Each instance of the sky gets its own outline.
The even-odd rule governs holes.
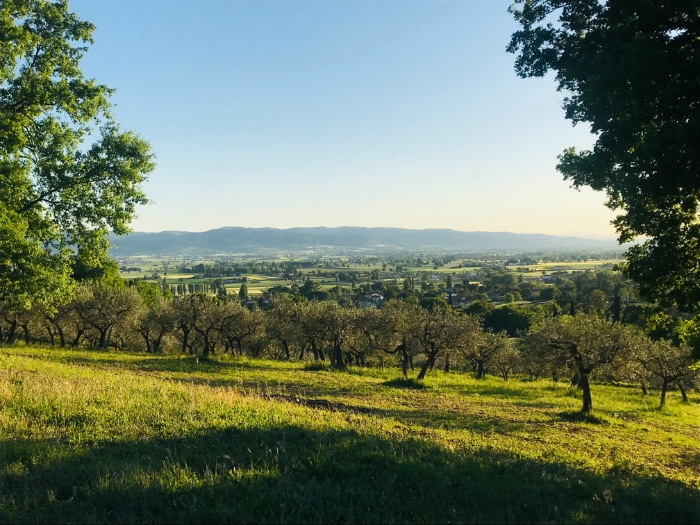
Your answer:
[[[586,150],[594,141],[585,125],[572,126],[561,108],[563,97],[551,76],[541,79],[519,79],[513,70],[514,56],[504,51],[517,25],[508,12],[508,0],[71,0],[70,9],[95,25],[94,42],[81,62],[85,75],[117,90],[112,98],[117,122],[150,142],[158,165],[143,188],[153,203],[139,207],[132,228],[136,231],[201,231],[228,226],[289,228],[319,226],[446,228],[465,231],[502,231],[614,238],[613,212],[604,206],[604,195],[588,189],[574,190],[556,170],[557,156],[570,146]]]

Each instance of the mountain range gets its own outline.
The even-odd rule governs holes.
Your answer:
[[[225,227],[202,232],[166,231],[156,233],[134,232],[124,236],[110,236],[110,254],[117,257],[142,255],[161,256],[189,256],[251,254],[263,254],[273,252],[296,253],[303,252],[334,253],[361,252],[366,253],[417,252],[438,251],[470,252],[600,250],[619,248],[615,240],[603,240],[536,234],[524,234],[505,232],[467,232],[448,229],[421,229],[346,227],[303,227],[284,229],[262,228]]]

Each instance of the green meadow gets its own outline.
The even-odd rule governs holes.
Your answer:
[[[579,392],[563,382],[517,378],[507,381],[491,376],[479,381],[468,374],[432,371],[423,383],[401,380],[397,368],[331,370],[308,363],[253,360],[220,356],[203,363],[190,356],[64,350],[15,346],[0,351],[0,523],[200,523],[204,522],[275,523],[700,523],[700,395],[691,392],[689,404],[672,392],[665,408],[659,411],[656,391],[645,397],[634,387],[593,384],[594,413],[580,416]]]

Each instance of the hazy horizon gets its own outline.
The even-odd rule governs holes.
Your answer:
[[[137,231],[203,231],[233,224],[250,227],[372,226],[536,233],[614,238],[613,213],[604,206],[604,196],[591,190],[573,191],[556,171],[557,156],[567,147],[587,148],[594,142],[587,125],[571,126],[561,108],[564,93],[557,92],[553,78],[520,80],[513,70],[514,56],[504,51],[517,24],[507,10],[511,0],[444,1],[440,0],[319,2],[306,0],[253,2],[199,1],[117,1],[71,0],[70,9],[95,25],[94,42],[81,63],[87,77],[114,88],[115,120],[151,142],[158,165],[143,188],[155,204],[139,207],[132,228]]]
[[[166,228],[162,230],[139,230],[133,229],[132,233],[165,233],[169,232],[200,233],[229,228],[264,229],[289,230],[296,229],[308,229],[325,228],[329,229],[344,228],[388,229],[399,229],[415,231],[442,230],[455,231],[469,233],[509,233],[521,235],[546,235],[558,237],[578,237],[586,239],[597,240],[614,241],[618,238],[614,235],[604,236],[598,236],[582,233],[560,234],[550,234],[542,232],[520,232],[512,230],[460,230],[453,228],[406,228],[391,226],[363,226],[353,225],[331,226],[320,225],[310,226],[292,226],[284,227],[262,226],[256,227],[236,225],[225,225],[199,230]]]

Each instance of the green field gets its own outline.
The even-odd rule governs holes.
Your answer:
[[[479,381],[466,374],[432,372],[423,385],[396,381],[400,373],[392,368],[335,372],[298,362],[259,361],[221,357],[203,364],[190,357],[15,347],[1,349],[0,368],[0,523],[153,523],[244,522],[267,523],[640,523],[700,523],[700,397],[696,392],[685,405],[672,393],[666,408],[659,412],[656,394],[644,398],[637,388],[593,384],[594,414],[581,418],[579,393],[561,382],[489,379]]]
[[[371,282],[397,280],[400,284],[406,275],[418,276],[427,273],[445,280],[448,274],[459,280],[464,280],[485,267],[497,267],[516,273],[524,279],[540,280],[543,274],[558,272],[571,273],[576,271],[609,269],[623,260],[617,259],[593,259],[585,261],[567,261],[545,262],[528,265],[506,265],[507,258],[482,259],[483,266],[460,266],[464,264],[474,264],[474,259],[457,258],[437,268],[429,261],[417,266],[414,258],[386,263],[379,257],[374,257],[371,261],[358,264],[342,258],[314,258],[312,266],[298,267],[295,279],[284,278],[281,268],[272,274],[242,272],[235,276],[205,277],[201,274],[175,272],[182,265],[213,264],[217,259],[208,259],[135,257],[121,259],[118,265],[129,268],[136,267],[141,271],[121,271],[120,276],[127,279],[142,278],[151,279],[154,274],[166,279],[168,285],[211,283],[222,279],[228,294],[238,294],[241,282],[225,282],[231,279],[239,280],[245,277],[249,297],[257,298],[270,288],[276,286],[290,287],[295,283],[300,286],[307,279],[317,282],[324,291],[339,285],[350,288],[354,285],[349,281],[335,281],[335,275],[352,273],[356,276],[355,285]],[[238,258],[227,261],[235,264],[284,262],[283,258],[272,259]],[[372,278],[371,273],[379,270],[379,278]],[[396,264],[402,267],[401,272],[396,272]],[[299,258],[309,264],[310,259]]]

